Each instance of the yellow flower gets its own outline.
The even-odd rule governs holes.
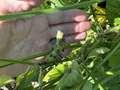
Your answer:
[[[106,19],[107,21],[106,13],[105,9],[98,6],[95,8],[96,20],[97,18],[97,20],[101,25],[103,28],[106,24]]]

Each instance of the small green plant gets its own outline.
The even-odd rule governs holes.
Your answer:
[[[26,64],[30,66],[28,70],[20,75],[18,75],[15,80],[11,77],[7,76],[0,76],[0,85],[1,89],[4,85],[15,83],[13,90],[119,90],[120,88],[120,33],[120,13],[119,15],[120,9],[120,0],[46,0],[41,6],[29,12],[20,13],[7,15],[3,16],[0,16],[0,19],[13,19],[25,17],[29,17],[43,13],[51,13],[57,10],[79,9],[85,10],[87,14],[88,14],[92,24],[92,29],[87,32],[87,36],[85,40],[78,42],[80,43],[65,44],[62,40],[62,35],[61,33],[61,37],[57,37],[57,41],[56,44],[51,51],[47,52],[34,53],[33,55],[25,56],[27,57],[12,60],[4,59],[0,59],[3,63],[0,63],[0,68],[3,68],[9,65],[18,64]],[[39,64],[33,63],[32,64],[31,60],[41,56],[46,56],[47,60],[46,62],[40,62]],[[64,57],[60,57],[60,53],[61,53],[63,49],[66,49],[71,47],[72,51],[68,56]],[[105,5],[104,7],[101,7],[101,3]],[[101,22],[101,19],[104,19],[104,22]],[[63,44],[65,45],[60,45]]]

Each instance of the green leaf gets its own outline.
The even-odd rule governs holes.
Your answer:
[[[114,26],[120,26],[120,16],[119,18],[115,18],[114,21]]]
[[[68,62],[64,62],[64,63],[58,65],[47,73],[43,79],[43,81],[47,82],[57,78],[63,74],[65,70],[65,69],[69,67],[71,63],[69,60]]]
[[[82,90],[93,90],[92,87],[92,83],[91,83],[88,81],[86,81],[85,85],[84,85]]]
[[[116,67],[120,65],[120,49],[116,51],[111,57],[109,61],[109,66],[114,67]]]
[[[65,72],[63,77],[61,78],[56,87],[56,90],[73,90],[79,86],[81,84],[79,83],[83,81],[81,80],[83,80],[80,72],[80,68],[79,64],[75,61],[74,61],[71,66],[71,68],[70,68]]]
[[[10,83],[15,81],[10,77],[5,75],[1,75],[0,78],[0,87],[1,87],[9,83]]]
[[[109,80],[104,84],[107,88],[107,90],[119,90],[120,88],[120,75],[118,75],[116,76],[108,79],[111,79]],[[105,90],[106,90],[106,89],[105,88]]]
[[[107,4],[106,3],[107,7],[106,5],[107,11],[107,13],[108,19],[111,24],[113,24],[115,18],[116,18],[120,17],[120,0],[106,0]]]
[[[106,47],[99,47],[101,48],[96,48],[91,51],[88,57],[90,58],[93,57],[97,57],[95,56],[102,54],[100,55],[105,54],[110,51],[110,49]]]
[[[54,3],[54,6],[51,6],[52,8],[57,7],[62,7],[63,6],[60,2],[59,0],[49,0]]]
[[[29,70],[22,74],[17,77],[16,82],[17,88],[15,89],[20,90],[26,90],[26,88],[31,88],[32,86],[32,81],[34,81],[38,79],[38,76],[40,72],[39,73],[40,69],[39,71],[39,66],[34,66],[36,67],[31,67]]]

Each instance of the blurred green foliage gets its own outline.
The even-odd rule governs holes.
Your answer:
[[[118,0],[46,0],[40,7],[33,9],[33,11],[32,12],[20,13],[12,15],[5,16],[1,16],[0,19],[6,19],[17,16],[18,15],[21,17],[26,17],[34,15],[44,13],[49,13],[50,9],[54,12],[57,10],[64,10],[76,8],[77,9],[82,9],[86,11],[86,12],[89,16],[89,20],[91,20],[92,26],[91,30],[88,31],[86,39],[81,41],[77,43],[67,44],[63,43],[62,40],[57,40],[57,44],[53,47],[52,51],[45,53],[33,54],[32,56],[28,56],[24,58],[21,58],[21,60],[27,60],[27,62],[22,62],[27,64],[31,59],[42,56],[47,56],[49,62],[45,62],[37,64],[32,64],[28,70],[24,73],[20,75],[18,75],[16,81],[15,79],[16,85],[17,86],[13,89],[16,90],[119,90],[120,88],[120,34],[120,13],[119,15],[120,1]],[[8,82],[9,80],[13,80],[9,77],[3,76],[0,76],[0,87],[12,82]],[[65,57],[61,57],[60,54],[61,53],[63,49],[69,49],[68,48],[72,49],[71,54]],[[100,2],[104,3],[105,6],[100,8],[99,9],[100,12],[98,14],[98,3],[100,6]],[[104,27],[99,20],[101,20],[103,16],[107,18],[105,20]],[[18,63],[22,63],[17,61],[17,58],[10,63],[10,65]],[[99,15],[100,19],[98,19],[97,15]],[[103,12],[105,13],[101,13],[101,11]],[[34,85],[31,83],[35,83]]]

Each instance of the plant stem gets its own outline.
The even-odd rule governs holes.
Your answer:
[[[48,14],[52,13],[56,11],[62,10],[75,9],[80,8],[78,9],[83,8],[81,9],[88,7],[93,4],[96,3],[102,2],[104,0],[90,0],[92,1],[87,1],[79,3],[76,3],[76,4],[63,7],[54,8],[46,9],[39,10],[33,11],[24,12],[16,13],[9,14],[0,16],[0,20],[8,20],[21,18],[30,17],[42,14]]]
[[[0,66],[0,68],[2,68],[10,65],[17,64],[22,64],[33,65],[35,63],[31,63],[27,61],[37,58],[38,57],[39,57],[48,55],[50,51],[48,52],[42,52],[44,53],[41,52],[30,55],[28,55],[28,56],[16,59],[0,59],[0,61],[7,62],[9,62],[7,64]]]
[[[40,57],[48,55],[51,51],[46,51],[48,52],[42,52],[34,53],[30,55],[20,58],[18,58],[18,60],[27,61],[25,60],[30,60]]]
[[[17,63],[22,64],[33,65],[33,63],[29,62],[16,60],[10,59],[0,59],[0,61],[12,63],[17,64],[19,64]]]

